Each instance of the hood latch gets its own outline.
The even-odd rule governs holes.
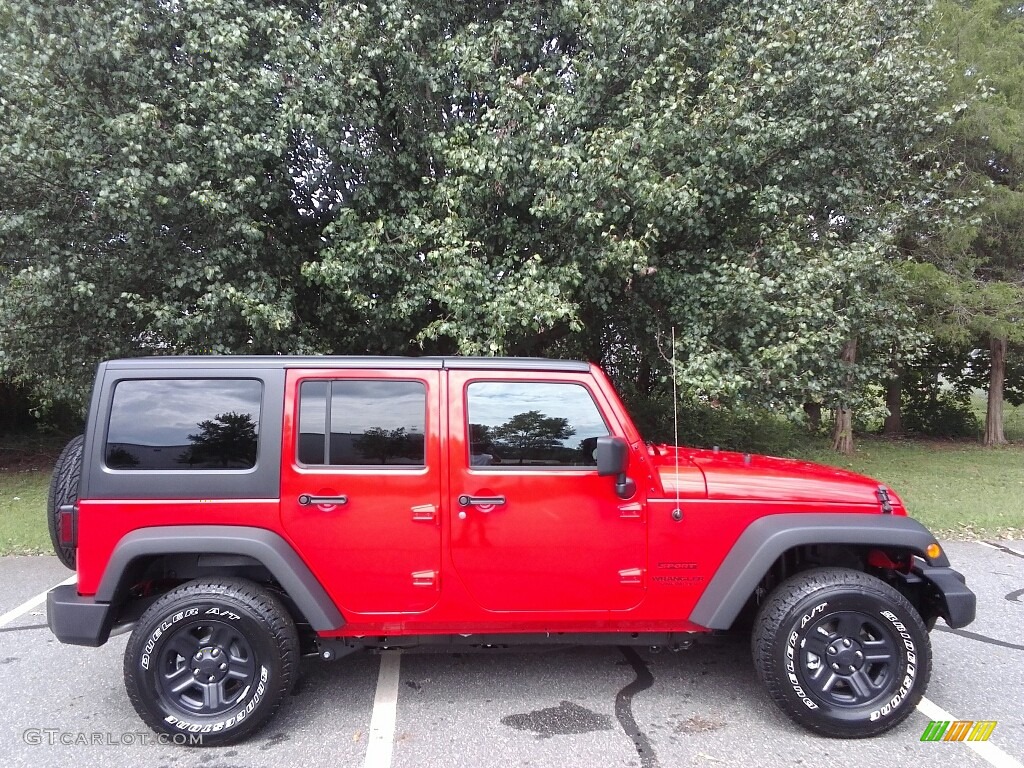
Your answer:
[[[893,510],[887,487],[879,486],[875,492],[878,499],[881,504],[881,509],[883,514],[892,514]]]

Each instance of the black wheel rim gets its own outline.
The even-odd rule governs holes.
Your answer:
[[[251,644],[237,626],[221,621],[203,621],[189,624],[173,629],[160,648],[156,668],[157,682],[163,701],[177,712],[191,715],[217,715],[230,709],[242,701],[255,680],[257,664]]]
[[[901,656],[897,644],[897,640],[881,621],[869,614],[856,611],[845,611],[829,614],[812,623],[804,632],[800,644],[797,666],[805,685],[821,700],[835,707],[859,707],[887,697],[890,693],[896,680]]]

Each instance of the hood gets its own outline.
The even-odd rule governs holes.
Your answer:
[[[724,451],[659,445],[652,447],[652,460],[661,476],[666,493],[674,494],[678,488],[682,495],[694,497],[699,473],[703,477],[707,498],[725,500],[749,500],[870,504],[882,511],[877,491],[881,487],[887,488],[892,506],[902,511],[902,502],[894,492],[876,480],[847,470],[806,461]],[[676,451],[680,462],[678,476],[676,472]]]

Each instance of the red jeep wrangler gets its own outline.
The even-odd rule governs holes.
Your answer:
[[[158,732],[202,734],[205,746],[243,739],[271,717],[292,685],[301,653],[337,658],[359,650],[442,644],[450,646],[562,641],[687,647],[695,637],[751,624],[754,663],[772,698],[798,723],[822,735],[858,737],[881,733],[903,720],[923,696],[930,672],[929,629],[939,617],[958,628],[974,620],[975,598],[928,530],[908,516],[895,492],[865,477],[806,462],[644,443],[604,373],[588,363],[545,359],[443,358],[160,357],[100,364],[85,434],[68,445],[55,467],[48,517],[56,551],[79,579],[48,594],[48,624],[61,642],[99,646],[117,629],[133,627],[123,664],[128,695],[141,717]]]

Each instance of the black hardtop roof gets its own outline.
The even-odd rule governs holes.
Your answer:
[[[584,361],[521,357],[462,357],[458,356],[436,357],[362,356],[234,356],[228,355],[186,356],[156,355],[149,357],[109,360],[104,363],[108,370],[191,369],[234,369],[335,368],[353,369],[364,368],[405,369],[458,369],[587,372],[591,367]]]

